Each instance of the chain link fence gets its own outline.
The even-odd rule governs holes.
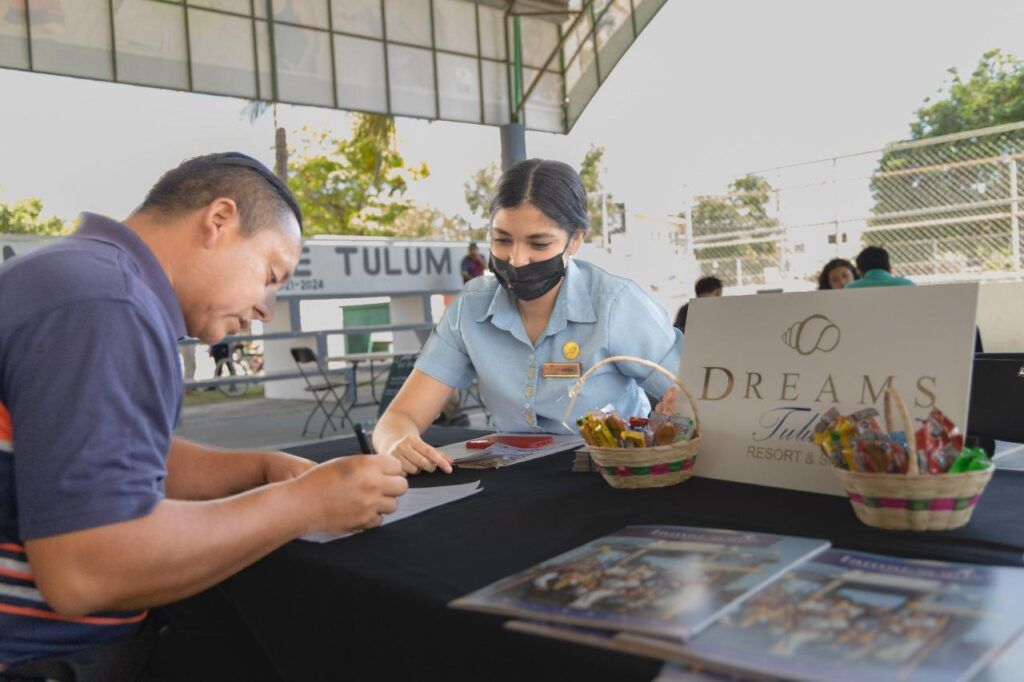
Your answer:
[[[1024,126],[1023,122],[923,140],[895,144],[879,150],[766,170],[739,177],[720,193],[695,196],[685,210],[685,232],[700,276],[716,275],[728,286],[768,285],[794,279],[814,282],[826,261],[838,257],[851,259],[867,244],[888,249],[894,272],[921,282],[936,282],[1021,279],[1022,275],[1021,216],[1024,211]]]

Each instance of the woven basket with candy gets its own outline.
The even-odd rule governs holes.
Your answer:
[[[587,449],[596,467],[609,484],[617,488],[647,488],[674,485],[690,478],[701,439],[696,403],[689,392],[676,377],[655,363],[627,356],[614,356],[595,364],[578,381],[571,393],[572,398],[565,416],[567,420],[586,379],[602,365],[622,361],[639,363],[662,373],[678,385],[687,399],[694,416],[692,420],[679,415],[669,416],[654,414],[648,418],[624,417],[612,411],[598,411],[589,413],[577,421],[577,426],[587,445]]]
[[[984,488],[991,478],[994,467],[981,449],[964,449],[963,437],[952,422],[939,409],[934,409],[915,432],[902,399],[894,389],[888,388],[885,394],[885,430],[878,423],[878,412],[871,408],[844,417],[833,409],[824,415],[815,430],[815,441],[830,459],[834,472],[845,487],[856,515],[865,524],[878,528],[898,530],[945,530],[959,527],[967,523]],[[893,405],[899,413],[903,429],[894,431]]]

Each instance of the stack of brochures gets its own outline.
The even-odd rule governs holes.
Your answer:
[[[824,541],[746,532],[667,526],[634,526],[602,538],[452,602],[453,607],[498,613],[517,618],[506,626],[518,631],[687,664],[747,679],[938,682],[974,679],[1018,639],[1024,627],[1024,569],[918,561],[833,549]]]
[[[528,448],[520,448],[501,443],[496,443],[482,449],[471,449],[466,447],[466,442],[457,443],[439,448],[443,452],[453,459],[456,465],[463,468],[478,469],[498,468],[521,463],[554,454],[571,451],[584,445],[584,440],[577,435],[550,435],[550,444]],[[509,435],[515,436],[518,434],[502,434],[498,433],[485,438],[498,438]]]

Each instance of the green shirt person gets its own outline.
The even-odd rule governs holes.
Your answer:
[[[849,282],[845,285],[844,289],[893,286],[915,286],[914,282],[909,279],[892,275],[889,255],[884,248],[873,246],[868,246],[859,253],[856,259],[857,267],[863,274],[861,279]]]

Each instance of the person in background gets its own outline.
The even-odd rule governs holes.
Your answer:
[[[721,280],[713,276],[709,276],[698,279],[695,285],[695,293],[697,298],[712,297],[718,297],[722,296],[723,290],[723,284]],[[683,332],[685,332],[689,302],[680,308],[675,319],[673,326]]]
[[[469,244],[468,253],[463,259],[461,265],[461,273],[464,283],[483,275],[486,269],[486,263],[480,255],[478,246],[475,242]]]
[[[855,266],[847,260],[839,258],[828,261],[824,267],[818,278],[818,290],[835,290],[842,289],[851,282],[860,279],[860,275]]]
[[[861,251],[856,258],[857,267],[863,275],[861,279],[850,282],[844,288],[849,289],[888,286],[913,286],[914,282],[906,278],[892,275],[889,255],[885,249],[875,246],[868,246]]]

